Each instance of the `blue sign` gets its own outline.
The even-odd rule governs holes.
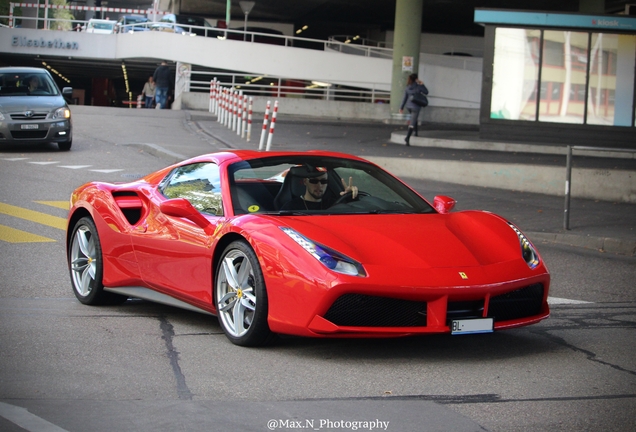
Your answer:
[[[529,26],[540,27],[557,27],[578,28],[612,30],[623,31],[636,31],[636,18],[618,15],[595,15],[573,14],[538,12],[524,12],[505,10],[497,10],[475,9],[474,18],[474,23],[485,24],[499,24]]]

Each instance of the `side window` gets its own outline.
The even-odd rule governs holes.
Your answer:
[[[168,177],[168,181],[159,187],[164,196],[171,199],[176,198],[186,198],[195,208],[201,212],[219,216],[223,216],[223,209],[221,193],[220,174],[218,166],[213,163],[198,163],[179,167]]]

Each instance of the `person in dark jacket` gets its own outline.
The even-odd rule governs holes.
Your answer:
[[[171,79],[171,72],[168,66],[166,61],[162,61],[160,65],[156,69],[153,74],[153,78],[155,82],[155,94],[156,108],[161,109],[167,109],[168,93],[170,87]]]
[[[405,142],[408,147],[410,144],[410,138],[413,133],[418,137],[418,118],[421,107],[413,102],[413,95],[419,93],[428,94],[428,90],[421,80],[419,80],[417,74],[414,73],[408,76],[407,84],[399,112],[402,114],[405,106],[410,111],[410,120]]]

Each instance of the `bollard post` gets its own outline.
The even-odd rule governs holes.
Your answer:
[[[208,107],[208,112],[214,112],[214,80],[210,80],[210,104]]]
[[[242,117],[241,126],[242,124],[241,131],[241,138],[245,138],[245,135],[247,127],[247,98],[246,94],[243,98],[242,103]]]
[[[571,182],[572,160],[572,146],[567,146],[566,169],[565,195],[564,216],[564,229],[569,230],[570,196]]]
[[[267,131],[268,119],[270,107],[270,101],[267,101],[264,119],[259,145],[259,150],[263,150],[264,148],[265,140],[265,136]]]
[[[252,97],[249,97],[248,109],[247,126],[247,133],[246,140],[249,142],[251,138],[252,115],[253,105],[253,101]]]
[[[141,109],[141,106],[143,102],[143,97],[140,93],[137,98],[137,102],[136,107],[137,109]]]
[[[243,95],[242,91],[239,91],[238,98],[237,120],[237,135],[241,135],[243,126]]]
[[[273,113],[271,123],[269,134],[267,142],[266,151],[270,151],[273,137],[276,119],[278,107],[278,101],[275,101]]]

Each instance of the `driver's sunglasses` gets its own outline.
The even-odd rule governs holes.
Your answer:
[[[317,179],[313,178],[315,179],[308,179],[308,182],[312,184],[317,184],[319,183],[324,185],[328,183],[328,179]]]

